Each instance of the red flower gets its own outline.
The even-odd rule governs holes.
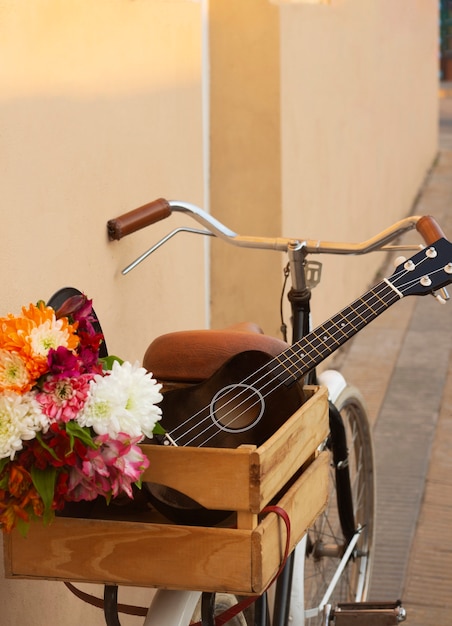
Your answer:
[[[63,346],[59,346],[56,350],[51,349],[48,354],[47,359],[50,374],[55,378],[68,378],[80,376],[80,364],[79,360],[75,354]]]
[[[58,474],[55,487],[54,502],[53,509],[62,511],[67,500],[69,474],[63,470]]]

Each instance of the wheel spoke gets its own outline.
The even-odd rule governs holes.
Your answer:
[[[337,403],[337,407],[340,411],[347,431],[347,443],[349,450],[349,467],[353,504],[356,524],[362,527],[357,543],[329,601],[333,604],[340,602],[365,600],[370,577],[374,521],[374,484],[373,459],[371,435],[364,404],[360,395],[355,389],[347,386]],[[327,509],[309,531],[309,539],[305,562],[305,608],[309,609],[318,606],[336,571],[340,560],[346,548],[340,525],[336,496],[335,472],[331,472],[329,503]],[[324,623],[322,615],[305,620],[307,626],[319,626]]]

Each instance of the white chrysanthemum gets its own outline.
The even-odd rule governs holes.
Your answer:
[[[25,387],[30,383],[30,375],[22,358],[17,354],[6,350],[0,349],[0,389],[6,390],[9,389],[20,390]]]
[[[92,427],[97,434],[102,435],[107,434],[114,439],[118,433],[122,432],[134,437],[145,435],[151,439],[154,425],[161,417],[161,409],[155,405],[163,399],[160,393],[161,385],[142,367],[137,363],[125,362],[121,364],[115,361],[111,372],[105,376],[96,375],[90,386],[89,396],[81,415],[77,419],[80,425]]]
[[[47,320],[35,328],[32,329],[30,333],[30,344],[34,353],[41,356],[47,356],[50,349],[56,349],[60,346],[66,347],[68,342],[69,334],[61,319],[57,320],[55,317],[51,320]]]
[[[21,395],[11,392],[5,392],[0,395],[0,459],[9,457],[13,460],[16,452],[22,449],[23,445],[23,441],[33,439],[38,431],[45,431],[48,427],[48,420],[42,413],[39,406],[34,397],[31,393]]]

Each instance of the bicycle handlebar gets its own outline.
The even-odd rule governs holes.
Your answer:
[[[426,244],[430,245],[436,242],[438,239],[445,238],[445,234],[444,233],[435,219],[431,216],[423,216],[417,221],[416,228],[419,233],[423,238]]]
[[[163,198],[159,198],[127,213],[122,215],[117,218],[109,220],[107,224],[108,235],[110,240],[119,240],[124,237],[170,216],[172,211],[170,203]]]
[[[285,251],[290,247],[297,246],[303,248],[306,253],[355,254],[363,254],[376,250],[388,249],[386,245],[408,230],[415,228],[425,241],[426,245],[430,245],[445,235],[433,216],[411,216],[397,222],[372,238],[361,243],[337,242],[331,242],[316,240],[300,240],[292,238],[271,238],[239,235],[200,208],[190,203],[174,201],[170,201],[160,198],[109,221],[107,225],[109,240],[118,240],[147,226],[167,218],[174,212],[181,212],[187,214],[209,230],[203,231],[192,231],[203,234],[214,235],[234,245],[263,249],[273,249]]]

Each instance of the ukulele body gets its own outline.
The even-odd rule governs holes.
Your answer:
[[[263,352],[253,350],[237,354],[230,359],[209,379],[199,384],[171,390],[163,393],[161,424],[177,445],[186,446],[225,447],[234,448],[244,444],[260,445],[274,433],[303,403],[303,390],[301,384],[295,383],[289,386],[280,382],[268,368],[274,357]],[[170,488],[152,483],[144,483],[154,507],[171,520],[181,524],[209,525],[219,523],[229,516],[229,512],[208,510],[186,496]],[[156,437],[150,443],[158,443]]]

